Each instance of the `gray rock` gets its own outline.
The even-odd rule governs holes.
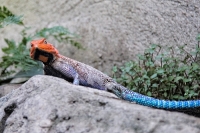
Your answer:
[[[45,27],[50,27],[60,25],[67,27],[70,31],[79,35],[81,44],[87,49],[85,50],[78,50],[70,45],[56,42],[55,40],[48,40],[59,49],[61,53],[72,58],[93,66],[106,73],[111,74],[111,69],[115,64],[119,65],[123,62],[136,59],[136,54],[141,53],[152,43],[159,44],[166,46],[173,45],[181,45],[188,44],[188,48],[193,48],[197,42],[196,37],[199,31],[200,23],[200,0],[70,0],[63,1],[53,0],[36,0],[32,1],[22,0],[0,0],[1,5],[7,6],[10,10],[19,15],[24,15],[24,22],[27,27],[32,27],[32,29],[28,31],[32,33],[36,30]],[[0,47],[5,46],[4,38],[14,39],[18,41],[21,37],[19,32],[22,28],[15,25],[4,28],[0,30]],[[0,52],[0,58],[2,55],[1,50]]]
[[[118,99],[115,95],[107,92],[85,87],[73,85],[61,79],[49,76],[35,76],[28,81],[19,88],[13,91],[0,99],[0,131],[6,133],[66,133],[64,132],[73,133],[86,133],[84,132],[95,133],[101,132],[108,133],[147,133],[167,133],[171,132],[176,133],[186,133],[190,132],[195,133],[200,133],[200,119],[181,113],[167,111],[155,109],[139,105]]]
[[[1,85],[0,88],[0,97],[1,97],[9,93],[13,90],[18,88],[22,85],[20,84],[3,84],[5,85]]]

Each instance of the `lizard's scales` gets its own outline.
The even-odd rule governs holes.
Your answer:
[[[171,109],[180,109],[193,108],[200,107],[200,100],[192,100],[182,101],[178,101],[162,100],[150,97],[134,92],[130,90],[126,89],[126,91],[125,89],[123,93],[122,91],[122,95],[121,97],[125,100],[138,103],[138,104],[147,106],[156,108]]]

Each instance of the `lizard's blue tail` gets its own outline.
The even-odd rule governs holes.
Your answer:
[[[139,104],[151,107],[167,109],[176,109],[193,108],[200,107],[200,100],[193,100],[181,101],[177,101],[163,100],[157,99],[150,97],[134,92],[130,90],[125,90],[127,91],[123,93],[122,96],[123,99],[126,100],[133,102],[135,102]]]
[[[178,101],[162,100],[154,98],[137,93],[126,88],[125,87],[118,84],[114,84],[116,85],[112,86],[112,90],[111,91],[119,97],[123,99],[131,102],[135,102],[141,105],[157,108],[168,109],[182,109],[195,108],[200,107],[200,100],[192,100],[182,101]]]

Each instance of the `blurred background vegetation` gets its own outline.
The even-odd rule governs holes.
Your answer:
[[[114,66],[113,73],[114,77],[118,83],[120,83],[128,88],[130,88],[134,91],[141,93],[145,95],[162,99],[178,100],[199,99],[200,97],[200,61],[200,33],[197,37],[197,42],[196,47],[193,51],[186,50],[186,45],[182,46],[168,47],[154,44],[142,54],[138,55],[138,61],[131,61],[126,63],[121,67]]]
[[[52,37],[58,41],[60,42],[69,43],[79,49],[83,49],[79,42],[75,41],[75,39],[79,37],[77,35],[70,32],[67,28],[60,26],[56,26],[49,28],[44,28],[40,30],[39,30],[35,33],[33,35],[27,34],[27,30],[31,28],[27,28],[23,23],[22,16],[17,16],[13,14],[10,10],[3,6],[4,7],[0,7],[0,28],[3,28],[12,24],[23,26],[24,28],[19,34],[22,36],[22,40],[19,42],[13,41],[15,40],[4,38],[6,39],[4,39],[7,45],[8,46],[1,49],[4,53],[4,54],[0,63],[1,73],[0,80],[0,84],[6,83],[13,79],[14,78],[20,78],[24,77],[29,78],[37,74],[43,74],[43,70],[42,65],[40,62],[32,60],[29,55],[29,52],[28,45],[30,45],[30,41],[36,38],[47,38]]]

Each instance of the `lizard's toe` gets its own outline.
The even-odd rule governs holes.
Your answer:
[[[106,83],[105,87],[106,91],[113,92],[113,87],[116,86],[112,83]]]

